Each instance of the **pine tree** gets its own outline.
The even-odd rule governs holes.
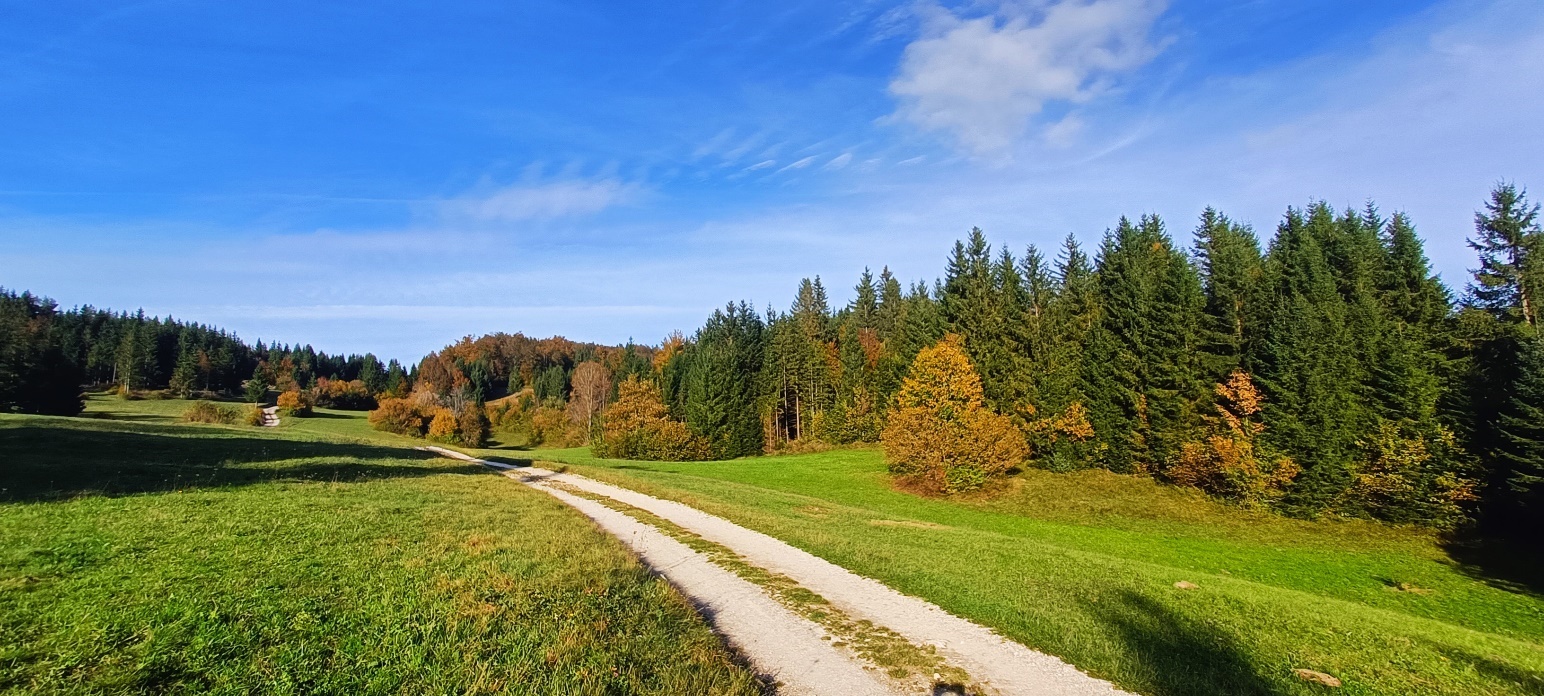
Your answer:
[[[1135,225],[1125,218],[1107,235],[1098,260],[1097,283],[1101,313],[1087,346],[1083,367],[1085,391],[1090,400],[1089,411],[1097,435],[1108,447],[1104,464],[1116,472],[1149,471],[1173,458],[1199,423],[1195,403],[1205,395],[1198,357],[1204,301],[1199,276],[1185,255],[1176,250],[1158,218],[1146,215]]]
[[[1512,532],[1533,529],[1533,541],[1537,541],[1537,532],[1544,523],[1544,338],[1531,334],[1519,342],[1517,353],[1517,375],[1508,404],[1500,416],[1498,457],[1505,467],[1505,507],[1501,512],[1513,526]]]
[[[1258,292],[1263,271],[1260,244],[1252,228],[1236,223],[1212,208],[1206,208],[1196,231],[1196,256],[1201,269],[1206,300],[1206,344],[1208,380],[1220,383],[1223,376],[1245,367],[1246,344],[1253,332]]]
[[[1265,439],[1269,445],[1293,459],[1304,470],[1285,502],[1290,508],[1305,512],[1324,510],[1351,482],[1351,463],[1358,435],[1372,426],[1358,399],[1361,385],[1355,345],[1346,324],[1348,311],[1321,240],[1327,231],[1312,229],[1336,223],[1320,209],[1312,220],[1297,209],[1289,209],[1265,259],[1262,335],[1250,360],[1267,395]]]
[[[1480,267],[1474,271],[1474,282],[1470,284],[1468,302],[1472,306],[1484,309],[1499,317],[1521,322],[1531,326],[1536,325],[1536,305],[1542,280],[1533,253],[1540,244],[1541,232],[1537,219],[1540,209],[1539,205],[1529,203],[1524,192],[1507,182],[1494,188],[1484,211],[1476,213],[1475,222],[1477,236],[1467,242],[1479,255]]]

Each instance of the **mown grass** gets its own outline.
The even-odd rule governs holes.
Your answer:
[[[993,494],[946,500],[920,498],[891,488],[878,451],[858,450],[704,463],[654,463],[599,460],[580,449],[502,454],[506,460],[533,456],[567,464],[579,473],[681,501],[780,538],[853,570],[985,624],[1137,692],[1152,694],[1311,694],[1327,689],[1295,678],[1296,667],[1328,672],[1345,681],[1341,694],[1544,694],[1544,599],[1524,586],[1492,579],[1451,559],[1436,538],[1424,532],[1359,521],[1302,521],[1242,510],[1141,479],[1096,472],[1064,475],[1027,471]],[[1180,580],[1197,584],[1198,590],[1177,589]]]
[[[1136,692],[1151,694],[1310,694],[1330,691],[1292,676],[1296,667],[1325,671],[1345,681],[1344,694],[1544,694],[1544,607],[1536,557],[1515,555],[1506,575],[1461,561],[1432,533],[1360,521],[1306,521],[1247,511],[1143,479],[1090,471],[1067,475],[1028,470],[989,494],[953,499],[922,498],[891,488],[879,452],[862,449],[706,463],[665,463],[601,460],[582,449],[525,451],[491,448],[477,454],[507,461],[549,461],[570,466],[577,472],[690,504],[788,541],[815,554],[966,616]],[[359,414],[289,423],[286,427],[351,435],[362,441],[389,443],[396,437],[370,431]],[[1178,581],[1195,583],[1198,590],[1177,589]]]
[[[553,499],[466,465],[435,458],[383,440],[337,438],[304,429],[172,424],[187,403],[93,401],[87,415],[104,412],[108,417],[68,419],[0,416],[0,666],[0,693],[759,693],[760,687],[683,600],[589,522]]]

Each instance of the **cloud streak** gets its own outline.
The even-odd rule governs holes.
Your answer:
[[[483,195],[466,196],[445,202],[442,209],[448,216],[495,222],[514,222],[586,216],[635,200],[642,192],[639,186],[622,182],[616,179],[584,180],[577,179],[545,183],[511,185]]]

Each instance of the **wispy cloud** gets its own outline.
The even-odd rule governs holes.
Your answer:
[[[935,4],[924,5],[923,35],[906,48],[898,74],[890,84],[890,92],[900,100],[898,115],[927,131],[944,131],[967,148],[980,154],[1006,149],[1023,134],[1030,120],[1052,102],[1082,103],[1108,88],[1115,77],[1146,64],[1162,50],[1163,43],[1150,38],[1153,24],[1166,8],[1167,0],[1007,0],[985,17],[967,18]]]
[[[816,160],[816,156],[807,156],[791,163],[778,170],[780,172],[792,170],[798,170],[807,167]]]
[[[852,153],[844,153],[833,158],[824,165],[823,169],[831,171],[836,171],[845,168],[852,160]]]
[[[442,211],[453,217],[466,217],[483,221],[514,222],[590,215],[634,199],[641,193],[641,187],[614,179],[586,180],[574,179],[544,183],[528,183],[509,186],[482,195],[470,195],[443,202]]]
[[[755,171],[767,169],[776,166],[776,160],[767,159],[746,167],[744,171]]]

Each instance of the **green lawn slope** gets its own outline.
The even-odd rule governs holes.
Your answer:
[[[850,450],[705,463],[624,462],[592,458],[585,450],[482,453],[511,460],[533,458],[566,464],[579,473],[679,500],[788,541],[833,562],[969,617],[1135,691],[1151,694],[1309,694],[1327,691],[1294,675],[1296,669],[1330,673],[1345,682],[1337,694],[1544,694],[1544,601],[1534,590],[1454,561],[1431,534],[1369,522],[1292,520],[1217,503],[1200,495],[1138,478],[1093,471],[1067,475],[1028,470],[989,495],[953,500],[928,499],[891,489],[878,450]]]
[[[681,598],[581,516],[549,498],[474,467],[435,458],[384,440],[339,437],[323,427],[266,429],[175,424],[186,402],[125,402],[96,398],[83,419],[0,416],[0,678],[0,693],[760,693],[759,687]]]

